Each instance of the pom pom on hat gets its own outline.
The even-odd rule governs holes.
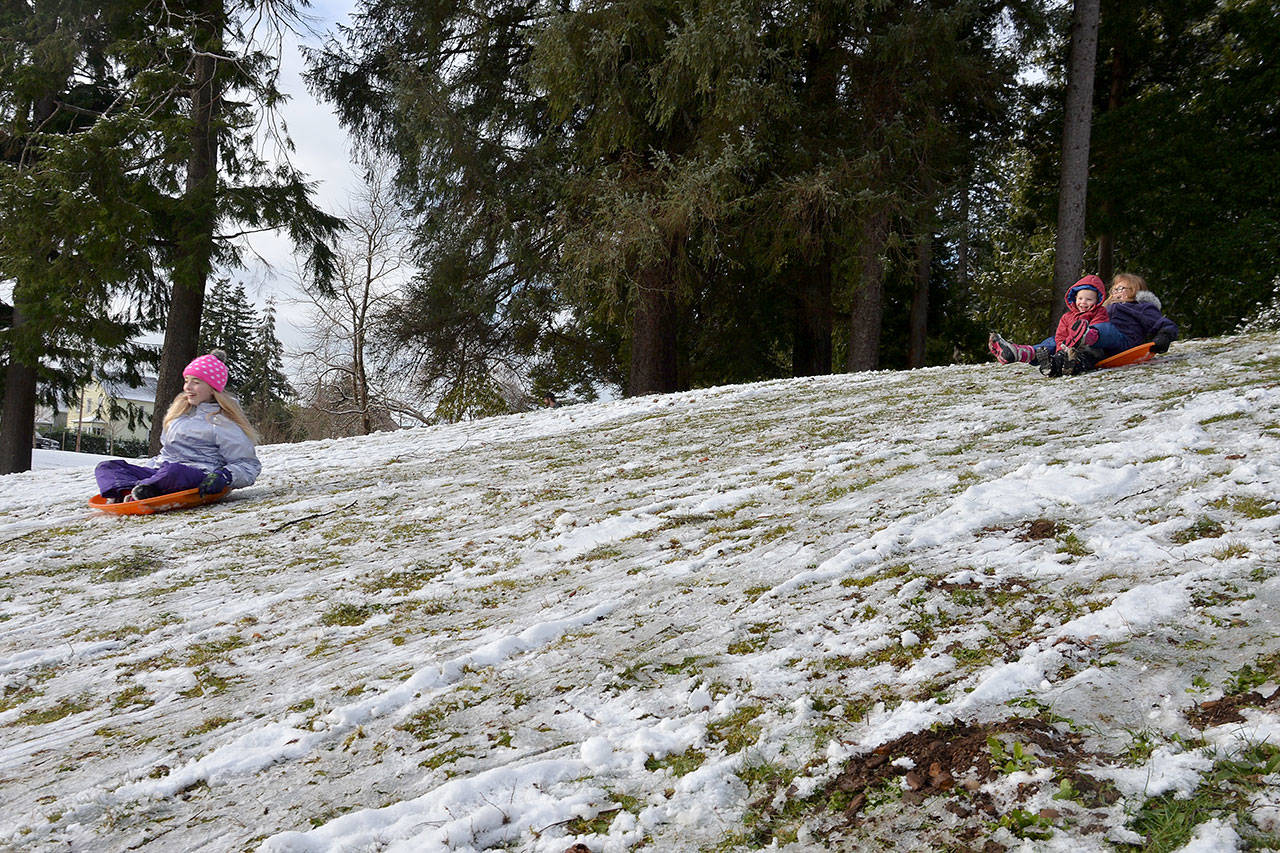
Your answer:
[[[227,358],[222,350],[214,350],[210,354],[199,356],[189,363],[183,372],[183,377],[195,377],[207,383],[216,391],[221,392],[225,390],[228,377],[228,369],[222,359]]]

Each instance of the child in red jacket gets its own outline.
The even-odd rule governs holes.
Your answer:
[[[1062,371],[1061,364],[1054,361],[1055,353],[1066,357],[1078,347],[1090,345],[1098,340],[1098,332],[1091,325],[1108,321],[1108,311],[1102,304],[1106,297],[1106,287],[1097,275],[1087,275],[1076,282],[1065,295],[1067,310],[1060,319],[1054,335],[1035,346],[1009,343],[994,331],[989,338],[989,349],[1000,364],[1037,362],[1043,371],[1056,375]]]

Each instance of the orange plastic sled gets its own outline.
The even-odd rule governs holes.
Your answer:
[[[1156,356],[1151,352],[1153,344],[1148,342],[1121,352],[1097,362],[1097,368],[1109,368],[1144,362],[1152,359]]]
[[[100,494],[89,498],[90,508],[108,513],[122,515],[142,515],[198,506],[218,501],[229,493],[230,489],[204,496],[200,495],[197,488],[156,496],[148,499],[111,503]]]

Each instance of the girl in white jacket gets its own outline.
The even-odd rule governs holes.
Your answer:
[[[183,370],[184,386],[164,417],[161,452],[144,467],[121,460],[103,461],[94,470],[101,495],[111,501],[142,499],[198,487],[201,495],[218,493],[229,487],[242,487],[253,484],[261,468],[255,449],[257,436],[235,399],[225,392],[228,372],[223,351],[217,350],[209,354],[197,357]]]

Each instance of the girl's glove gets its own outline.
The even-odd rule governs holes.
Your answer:
[[[1172,335],[1166,330],[1162,329],[1156,333],[1153,340],[1152,351],[1158,354],[1162,354],[1167,352],[1173,339]]]
[[[198,487],[199,494],[202,496],[219,493],[225,489],[230,485],[232,479],[230,473],[225,469],[217,469],[208,473],[201,482]]]

